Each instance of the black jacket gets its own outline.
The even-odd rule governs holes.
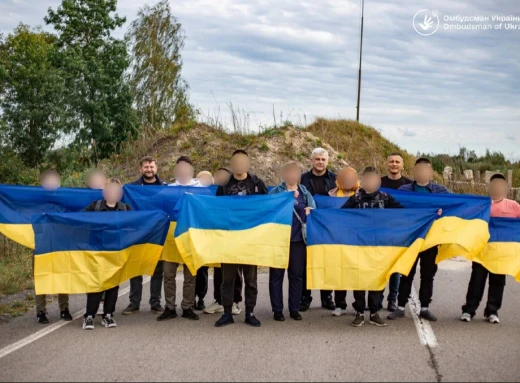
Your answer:
[[[89,205],[82,211],[87,212],[109,211],[105,200],[103,199],[104,200],[95,201],[93,202]],[[123,202],[118,202],[116,205],[116,211],[128,211],[132,210],[130,206],[130,205],[122,203]]]
[[[384,192],[379,191],[372,193],[368,194],[361,188],[356,194],[349,198],[342,208],[349,208],[372,209],[397,208],[404,208],[398,201],[389,194]]]
[[[135,181],[130,183],[130,185],[142,185],[145,183],[142,175],[140,178]],[[154,184],[160,186],[166,186],[167,184],[160,179],[158,175],[156,175],[156,180]]]
[[[255,187],[255,192],[252,194],[259,195],[268,194],[268,190],[265,184],[260,178],[253,174],[248,173],[247,178],[252,181],[252,182]],[[231,176],[231,178],[228,184],[229,185],[220,186],[218,187],[216,192],[216,196],[225,196],[229,195],[229,186],[233,180],[233,176]]]
[[[301,180],[301,184],[305,186],[310,193],[314,196],[316,193],[313,178],[315,177],[311,170],[303,174]],[[326,172],[327,176],[325,180],[327,188],[327,192],[335,188],[336,186],[336,181],[337,175],[331,171],[327,170]]]

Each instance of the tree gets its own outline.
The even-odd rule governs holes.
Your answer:
[[[55,36],[45,33],[40,30],[31,31],[27,25],[21,24],[4,40],[0,40],[0,107],[2,111],[0,126],[2,135],[2,143],[19,155],[24,163],[28,166],[34,167],[41,163],[46,153],[54,144],[59,136],[66,128],[68,120],[66,111],[64,107],[64,84],[60,72],[53,64],[52,60],[55,53]]]
[[[137,19],[133,21],[127,34],[127,39],[131,42],[132,64],[131,84],[135,99],[134,100],[141,123],[162,128],[169,126],[177,120],[185,120],[194,118],[194,111],[188,100],[188,86],[181,76],[182,63],[181,54],[185,37],[180,23],[171,13],[171,9],[167,0],[163,0],[152,7],[146,5],[139,10]]]
[[[45,21],[53,26],[58,33],[57,45],[60,51],[59,64],[64,74],[68,95],[68,103],[76,118],[72,131],[77,145],[87,145],[92,148],[94,159],[103,158],[119,150],[121,143],[137,132],[135,114],[132,108],[132,99],[129,86],[124,75],[129,65],[129,58],[125,41],[111,36],[112,31],[124,25],[125,19],[115,15],[117,0],[63,0],[61,6],[55,11],[49,8]]]

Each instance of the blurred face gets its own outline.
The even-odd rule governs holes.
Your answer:
[[[249,157],[244,154],[240,153],[239,153],[232,157],[230,165],[232,170],[234,174],[238,175],[242,175],[247,173],[249,171],[250,167],[250,161]]]
[[[356,187],[358,180],[357,176],[354,172],[348,171],[349,172],[344,171],[338,176],[337,180],[339,185],[341,189],[348,190],[354,189]]]
[[[174,176],[175,178],[179,183],[184,185],[187,184],[193,179],[194,171],[193,166],[186,162],[179,162],[179,163],[175,165],[174,172]]]
[[[41,182],[41,185],[44,189],[53,191],[54,190],[58,189],[61,185],[61,181],[60,177],[54,175],[50,175],[43,178]]]
[[[489,185],[489,194],[490,198],[494,201],[499,201],[507,197],[509,191],[509,187],[508,182],[502,179],[494,179]]]
[[[230,179],[230,173],[224,170],[218,170],[214,175],[215,184],[219,186],[223,186],[228,184]]]
[[[153,181],[155,179],[157,172],[157,166],[155,162],[144,162],[141,167],[141,173],[144,179],[147,180]]]
[[[413,170],[413,175],[414,179],[418,184],[422,184],[425,185],[430,182],[433,178],[433,169],[430,164],[424,163],[420,163],[416,165],[415,166]]]
[[[106,182],[106,178],[103,174],[99,173],[95,173],[88,176],[87,184],[90,189],[100,190],[104,188]]]
[[[329,157],[325,154],[317,154],[312,157],[311,161],[314,172],[320,174],[325,173],[326,169],[327,169]]]
[[[202,174],[201,176],[200,174],[199,180],[201,184],[201,185],[206,186],[204,187],[211,186],[213,183],[212,175],[211,177],[209,174]]]
[[[361,178],[361,186],[367,193],[371,193],[375,192],[380,189],[381,183],[381,178],[378,173],[373,172],[365,174]]]
[[[387,161],[387,165],[388,173],[394,175],[399,175],[402,173],[404,164],[403,163],[403,159],[399,156],[389,156]]]
[[[105,200],[108,204],[115,204],[121,200],[123,193],[122,187],[119,184],[115,183],[110,183],[105,186],[103,190],[103,196]]]
[[[288,185],[295,185],[299,183],[301,178],[301,171],[297,166],[293,166],[292,165],[285,167],[282,172],[282,177],[284,182]]]

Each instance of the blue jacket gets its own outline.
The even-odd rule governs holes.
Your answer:
[[[431,180],[427,186],[426,184],[426,188],[428,188],[433,194],[437,194],[437,193],[441,194],[452,193],[444,186],[439,184],[433,183]],[[417,184],[415,181],[413,183],[405,185],[400,186],[398,190],[400,191],[404,191],[415,192],[415,188]]]
[[[304,185],[300,184],[298,186],[300,192],[303,196],[304,201],[307,206],[308,207],[312,207],[310,208],[316,209],[316,204],[313,197],[306,187]],[[287,187],[284,181],[281,184],[272,189],[269,193],[270,194],[276,194],[280,193],[287,192]]]

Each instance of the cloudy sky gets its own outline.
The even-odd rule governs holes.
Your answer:
[[[501,151],[509,158],[520,159],[520,0],[366,0],[361,105],[361,122],[372,125],[387,137],[412,153],[419,151],[456,153],[461,144],[482,154],[487,148]],[[249,128],[274,124],[273,107],[278,122],[283,118],[302,124],[318,116],[352,118],[356,117],[357,79],[359,54],[360,0],[171,0],[172,11],[183,25],[187,37],[184,53],[184,75],[191,88],[191,98],[206,119],[217,119],[229,123],[229,103],[249,117]],[[33,26],[42,25],[47,8],[59,6],[60,0],[0,0],[0,33],[9,33],[20,21]],[[419,35],[414,29],[413,17],[422,9],[438,12],[439,29],[430,36]],[[119,0],[118,13],[131,21],[139,8],[149,0]],[[489,22],[469,22],[445,21],[446,16],[489,16]],[[492,24],[492,29],[451,29],[455,25]],[[493,21],[495,15],[518,17],[512,23],[517,29],[507,29],[509,22]],[[422,12],[414,25],[425,21]],[[124,28],[116,33],[124,35]]]

